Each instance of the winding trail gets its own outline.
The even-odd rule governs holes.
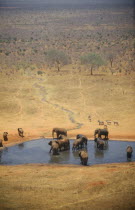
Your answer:
[[[46,99],[47,93],[46,89],[41,85],[40,85],[37,83],[35,83],[34,86],[34,88],[39,88],[40,92],[40,96],[43,98],[41,99],[43,103],[44,102],[47,103],[57,108],[58,108],[63,111],[67,113],[70,121],[74,124],[76,124],[76,127],[71,129],[68,129],[68,131],[78,129],[79,129],[85,124],[76,121],[74,117],[74,112],[65,108],[64,107],[59,105],[60,104],[56,104],[52,103]],[[36,80],[44,81],[44,80],[39,78]]]
[[[20,85],[20,86],[17,91],[15,95],[13,97],[14,100],[18,102],[17,103],[19,107],[19,111],[15,114],[13,115],[15,116],[19,116],[19,117],[22,122],[23,117],[22,113],[23,111],[21,99],[19,99],[19,96],[22,89],[23,85]]]

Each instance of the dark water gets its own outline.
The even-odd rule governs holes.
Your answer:
[[[35,140],[27,142],[7,148],[3,149],[5,150],[0,151],[0,164],[5,165],[13,165],[31,163],[39,163],[60,164],[74,164],[78,165],[80,164],[80,160],[78,154],[79,151],[72,151],[72,148],[73,140],[70,140],[70,144],[71,146],[70,151],[64,151],[60,152],[60,154],[55,156],[49,153],[50,147],[47,143],[51,140],[45,139],[38,139],[40,140]],[[127,160],[126,153],[126,147],[129,145],[133,147],[133,149],[135,152],[135,142],[117,141],[113,141],[109,140],[108,145],[106,149],[102,150],[97,149],[94,141],[88,141],[87,149],[89,156],[88,165],[98,164],[109,163],[124,162],[131,161],[135,161],[135,155],[133,151],[133,154],[131,160]]]

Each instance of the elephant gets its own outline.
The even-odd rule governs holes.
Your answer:
[[[68,137],[65,135],[60,134],[58,138],[58,140],[64,139]]]
[[[94,133],[94,135],[95,139],[97,134],[99,139],[100,137],[101,139],[102,134],[104,136],[104,140],[108,140],[108,135],[109,133],[107,129],[103,129],[97,128],[99,129],[96,129]]]
[[[80,150],[79,155],[82,165],[87,165],[88,159],[88,155],[87,151],[81,151]]]
[[[85,146],[87,147],[87,143],[88,139],[85,135],[79,134],[76,136],[76,139],[82,138],[82,140]]]
[[[72,150],[79,149],[81,147],[82,149],[83,145],[83,142],[84,144],[82,136],[81,138],[75,139],[75,141],[73,143]]]
[[[3,137],[4,141],[8,141],[8,136],[7,138],[8,132],[4,132],[3,135]]]
[[[24,134],[24,132],[22,128],[18,128],[18,133],[20,137],[24,137],[23,132]]]
[[[127,146],[126,153],[127,151],[127,158],[131,158],[132,156],[133,148],[131,146]]]
[[[95,142],[97,143],[97,148],[102,149],[103,150],[105,146],[105,141],[100,138],[95,138]]]
[[[69,140],[66,136],[62,135],[60,135],[58,140],[56,141],[59,145],[60,152],[63,147],[65,149],[63,150],[68,150],[70,148],[70,144]]]
[[[53,128],[52,132],[52,136],[54,140],[54,134],[55,132],[58,140],[60,134],[67,136],[67,130],[63,128]]]
[[[59,143],[58,145],[57,141],[51,141],[47,144],[51,146],[51,148],[49,152],[50,154],[52,150],[53,151],[53,155],[58,155],[59,153],[58,154],[59,147]]]
[[[3,144],[1,138],[0,141],[0,147],[3,147]]]

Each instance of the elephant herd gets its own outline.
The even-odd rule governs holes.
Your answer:
[[[63,130],[61,129],[56,128],[52,130],[53,139],[54,139],[54,134],[56,131],[57,140],[53,140],[52,140],[48,143],[51,147],[49,153],[53,152],[52,153],[53,155],[57,155],[60,154],[58,153],[62,151],[69,150],[70,148],[70,142],[67,136],[67,131],[66,133],[64,128]],[[73,143],[72,149],[73,151],[76,150],[84,148],[82,147],[87,147],[87,141],[88,141],[87,137],[81,134],[78,134],[76,137],[76,138]],[[80,159],[82,164],[85,165],[87,165],[88,158],[88,154],[87,151],[80,151],[79,154]],[[66,135],[63,135],[64,134]]]
[[[24,136],[24,132],[22,128],[18,128],[17,131],[18,131],[18,135],[23,138]],[[8,141],[8,132],[4,132],[3,135],[3,139],[4,141]],[[0,141],[0,147],[3,147],[3,144],[1,138]]]
[[[53,140],[52,140],[48,143],[51,147],[49,152],[51,153],[51,151],[53,155],[56,155],[63,150],[69,150],[70,148],[70,142],[67,136],[67,130],[63,128],[53,128],[52,133]],[[79,134],[78,134],[75,139],[72,146],[72,151],[79,150],[80,148],[79,155],[82,165],[87,165],[88,160],[87,143],[88,139],[85,135]],[[105,149],[108,143],[109,138],[108,137],[108,133],[109,135],[108,129],[99,129],[99,128],[95,130],[94,135],[94,140],[97,147],[97,148],[102,150]],[[131,158],[133,150],[134,149],[130,146],[128,146],[126,150],[127,156],[127,158]],[[54,141],[54,136],[56,133],[56,138]],[[85,149],[85,150],[83,149],[84,147]]]
[[[68,137],[67,136],[67,130],[63,128],[53,128],[52,130],[52,134],[53,140],[52,140],[48,143],[51,148],[50,149],[49,153],[51,153],[54,155],[58,155],[60,151],[61,152],[66,150],[70,150],[70,141]],[[81,134],[77,134],[75,139],[72,145],[72,150],[73,152],[77,150],[79,150],[78,156],[79,154],[80,160],[82,165],[87,165],[88,159],[87,145],[88,139],[85,135]],[[107,127],[105,130],[105,128],[103,129],[97,128],[94,133],[94,139],[96,147],[100,150],[102,150],[106,148],[107,147],[109,138],[108,137],[109,133]],[[131,158],[132,157],[133,149],[130,145],[126,149],[127,158]],[[24,136],[24,132],[22,128],[18,128],[17,131],[18,131],[18,135],[23,138]],[[4,142],[5,141],[8,141],[8,132],[4,132],[3,135]],[[1,139],[0,142],[0,147],[3,147],[3,142]]]

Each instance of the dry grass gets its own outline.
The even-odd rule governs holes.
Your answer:
[[[113,76],[109,75],[103,76],[91,76],[87,73],[74,73],[70,70],[68,73],[64,70],[58,74],[54,71],[50,74],[47,70],[43,76],[36,76],[33,71],[32,76],[21,75],[18,73],[9,76],[1,75],[0,90],[0,94],[1,102],[0,107],[2,111],[0,120],[1,130],[0,139],[4,131],[9,132],[9,143],[13,142],[18,139],[20,142],[20,140],[17,136],[17,128],[22,127],[25,132],[25,138],[22,140],[26,140],[43,136],[47,137],[51,136],[52,127],[63,127],[67,128],[69,137],[73,137],[78,133],[83,133],[92,139],[94,131],[99,126],[97,121],[100,120],[104,121],[108,120],[112,120],[112,125],[108,127],[111,139],[135,139],[134,127],[135,113],[134,115],[135,97],[134,90],[135,78],[134,74],[127,76]],[[119,126],[114,126],[113,121],[119,121]],[[88,117],[90,114],[93,122],[89,122]],[[78,123],[83,124],[78,130]]]
[[[134,196],[135,188],[135,163],[127,163],[123,164],[115,164],[92,166],[88,167],[72,166],[62,166],[58,165],[54,166],[45,165],[41,164],[37,165],[9,166],[0,166],[1,174],[0,187],[0,197],[1,209],[133,209],[135,206]]]

